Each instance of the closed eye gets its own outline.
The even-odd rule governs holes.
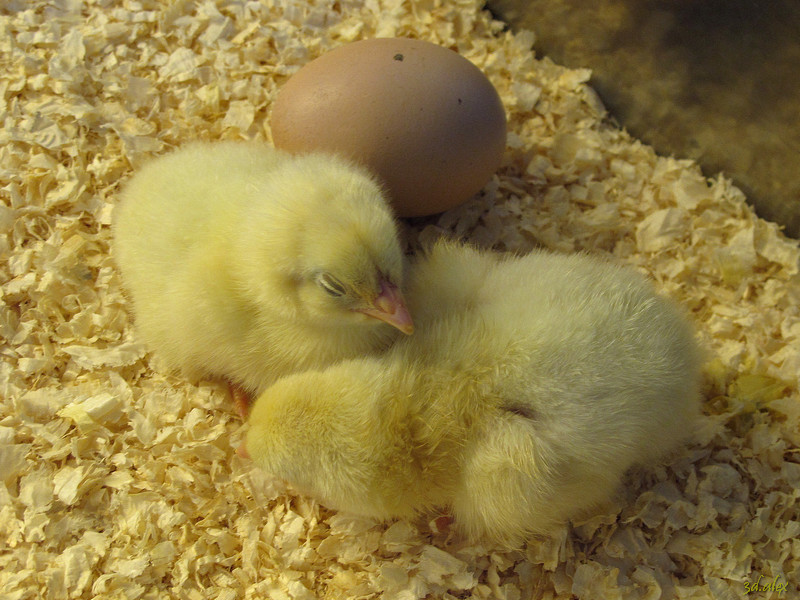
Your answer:
[[[329,274],[327,273],[321,273],[317,280],[320,286],[329,294],[337,297],[345,295],[346,289],[343,284]]]
[[[500,407],[504,410],[513,414],[519,415],[527,419],[532,420],[536,420],[537,416],[535,411],[531,408],[520,404],[507,404]]]

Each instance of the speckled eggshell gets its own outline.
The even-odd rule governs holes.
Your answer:
[[[404,38],[380,38],[351,43],[332,50],[301,68],[281,89],[272,108],[271,125],[273,141],[276,147],[295,153],[317,150],[331,151],[361,162],[376,173],[387,189],[396,212],[401,216],[419,216],[437,213],[464,202],[481,189],[500,165],[505,147],[506,133],[505,113],[499,95],[482,71],[455,51],[427,42]]]

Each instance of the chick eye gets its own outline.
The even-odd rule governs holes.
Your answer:
[[[327,273],[323,273],[318,276],[318,283],[325,291],[331,295],[336,297],[343,296],[346,292],[345,287],[337,280]]]
[[[518,415],[530,420],[537,420],[537,416],[535,412],[531,407],[525,406],[521,404],[507,404],[501,407],[504,410],[510,413]]]

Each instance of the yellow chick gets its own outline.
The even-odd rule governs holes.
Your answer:
[[[380,518],[407,517],[439,506],[450,510],[456,527],[468,537],[515,547],[532,534],[546,534],[604,503],[614,494],[625,471],[633,465],[650,463],[675,450],[688,436],[698,410],[700,357],[690,326],[678,308],[657,294],[638,273],[583,255],[561,256],[538,251],[523,257],[506,257],[442,242],[410,271],[407,298],[417,326],[414,336],[399,340],[386,354],[342,362],[326,369],[293,375],[274,384],[256,400],[242,453],[266,470],[332,508]]]
[[[278,378],[296,370],[321,368],[339,360],[387,348],[398,330],[410,334],[414,327],[402,294],[404,261],[395,221],[380,186],[364,170],[333,156],[321,154],[292,156],[261,143],[196,143],[147,163],[125,186],[113,218],[114,255],[130,298],[139,335],[171,368],[180,369],[191,378],[222,377],[255,394]]]

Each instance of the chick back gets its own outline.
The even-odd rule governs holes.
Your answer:
[[[392,352],[421,371],[439,369],[441,382],[439,394],[422,394],[417,408],[431,429],[449,437],[455,429],[463,440],[458,455],[460,481],[450,500],[457,519],[469,534],[514,542],[526,533],[545,533],[607,500],[619,484],[623,473],[634,464],[647,464],[673,452],[689,435],[698,410],[700,354],[687,319],[675,305],[657,294],[638,272],[583,255],[564,256],[537,251],[523,257],[500,257],[459,246],[440,244],[410,272],[409,295],[411,306],[427,304],[432,297],[438,297],[440,309],[418,310],[415,339],[403,340]]]

